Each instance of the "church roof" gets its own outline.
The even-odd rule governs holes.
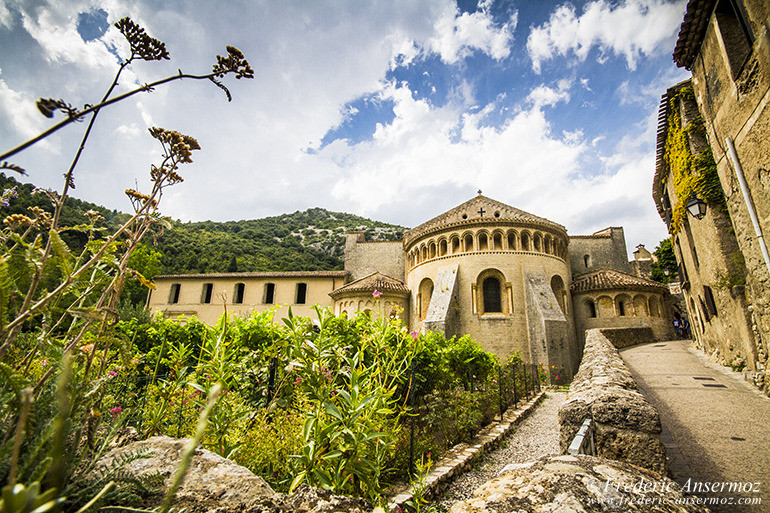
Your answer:
[[[427,233],[437,230],[467,225],[472,225],[502,222],[512,222],[537,225],[543,225],[566,233],[566,228],[559,224],[479,194],[479,195],[448,211],[434,218],[423,223],[406,233],[404,237],[404,244],[408,245],[416,239]]]
[[[626,288],[635,289],[656,290],[663,291],[669,289],[664,285],[655,281],[643,278],[610,268],[605,268],[587,273],[574,278],[570,288],[572,292],[581,292],[601,290],[626,289]]]
[[[376,290],[384,292],[408,294],[409,290],[402,281],[383,274],[378,272],[375,272],[338,288],[329,294],[333,298],[338,297],[345,293],[358,292],[373,292]]]
[[[703,40],[711,13],[715,4],[715,0],[689,0],[674,51],[673,58],[678,67],[684,67],[690,70]]]

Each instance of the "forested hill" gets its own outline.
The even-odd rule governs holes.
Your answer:
[[[346,213],[331,212],[320,208],[312,208],[305,211],[253,220],[218,222],[172,222],[172,226],[153,242],[151,237],[144,242],[159,253],[161,267],[156,271],[166,274],[225,272],[233,270],[244,271],[339,270],[343,268],[343,257],[346,231],[363,231],[369,241],[399,240],[406,228],[379,222]],[[44,193],[33,195],[34,185],[20,183],[13,178],[0,173],[0,191],[15,186],[19,197],[10,200],[9,205],[0,210],[2,217],[15,213],[27,214],[27,208],[34,205],[51,211],[51,203]],[[66,226],[85,223],[85,211],[96,210],[105,218],[104,225],[114,230],[127,215],[73,198],[68,198],[61,225]],[[85,241],[78,241],[76,232],[66,242],[73,247]]]
[[[157,249],[162,255],[161,263],[165,273],[197,273],[222,272],[230,270],[247,271],[330,270],[342,270],[346,231],[364,231],[368,240],[399,240],[406,228],[374,221],[354,215],[329,211],[319,208],[313,208],[300,212],[253,220],[218,222],[175,223],[158,242]],[[236,265],[232,267],[234,255]]]

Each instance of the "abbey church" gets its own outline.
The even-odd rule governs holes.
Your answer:
[[[347,233],[344,271],[270,272],[170,275],[155,277],[156,288],[148,300],[149,308],[173,317],[196,315],[202,322],[215,323],[226,306],[230,314],[247,315],[251,312],[274,309],[276,321],[287,315],[289,306],[294,314],[314,318],[313,305],[331,308],[335,314],[351,316],[360,312],[402,319],[409,329],[420,332],[437,331],[449,337],[467,334],[503,360],[519,350],[524,360],[563,368],[571,376],[581,360],[585,329],[598,328],[623,331],[628,336],[657,340],[672,339],[670,299],[667,286],[640,276],[640,266],[628,262],[623,228],[611,227],[588,236],[569,236],[564,226],[480,195],[406,232],[401,242],[368,242],[361,233]]]

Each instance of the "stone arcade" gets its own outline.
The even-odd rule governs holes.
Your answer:
[[[352,316],[359,312],[401,318],[412,331],[439,331],[449,337],[469,334],[486,349],[504,359],[519,350],[525,360],[560,367],[570,377],[579,364],[586,328],[610,328],[640,332],[651,340],[671,338],[670,301],[666,286],[633,274],[628,263],[623,228],[612,227],[588,236],[569,237],[564,226],[480,195],[410,230],[397,242],[366,242],[362,233],[348,233],[345,250],[345,271],[315,272],[229,273],[201,275],[170,275],[155,277],[156,288],[148,300],[150,308],[170,316],[196,315],[202,321],[213,324],[223,311],[223,300],[230,312],[239,315],[275,308],[275,319],[285,316],[290,305],[294,314],[313,317],[312,304],[332,308],[335,314]]]

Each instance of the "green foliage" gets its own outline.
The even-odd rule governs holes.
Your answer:
[[[745,259],[742,252],[738,251],[731,254],[728,262],[726,271],[718,270],[717,275],[716,287],[726,289],[738,286],[745,286],[748,272],[745,263]]]
[[[683,127],[679,111],[679,104],[682,99],[694,102],[694,92],[690,86],[681,88],[671,99],[667,127],[667,134],[664,157],[672,174],[677,201],[673,208],[671,234],[677,234],[687,213],[686,204],[696,194],[713,208],[717,208],[727,216],[726,202],[711,149],[707,147],[695,156],[691,151],[687,132],[696,131],[706,133],[700,117],[688,127]]]
[[[678,279],[678,264],[674,252],[671,238],[666,238],[660,242],[653,253],[658,261],[651,264],[652,278],[654,280],[666,284]]]

